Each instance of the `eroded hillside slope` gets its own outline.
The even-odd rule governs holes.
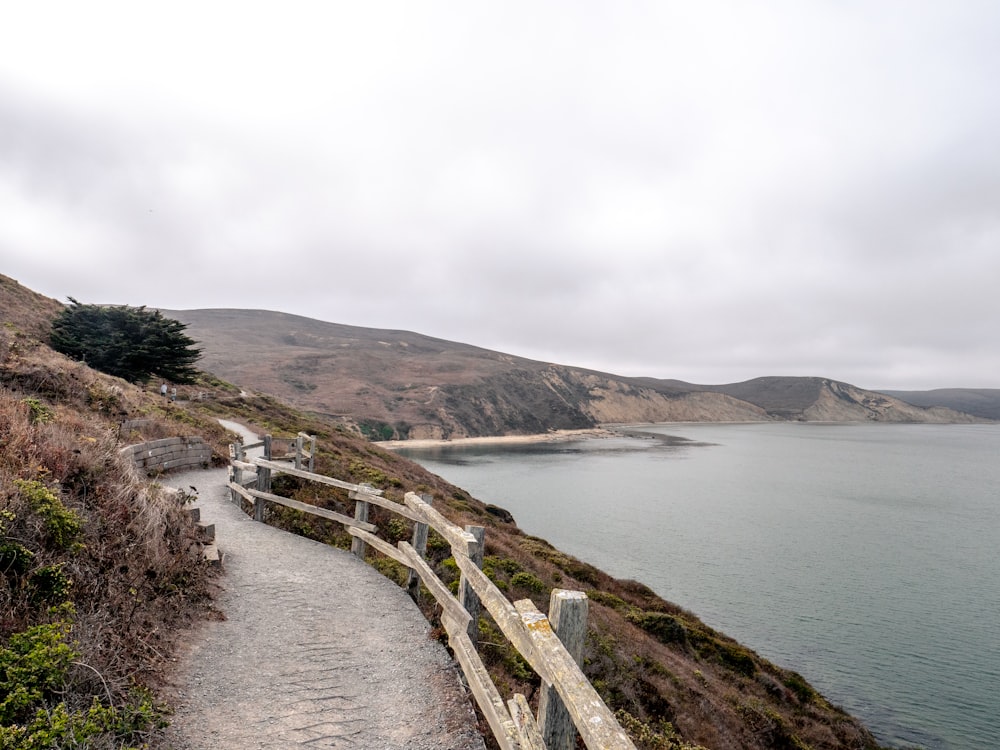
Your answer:
[[[376,439],[443,438],[533,433],[592,427],[599,423],[694,421],[824,420],[833,421],[970,421],[969,416],[945,410],[923,410],[890,397],[821,378],[762,378],[725,386],[707,386],[649,378],[631,378],[522,358],[408,332],[344,326],[281,313],[238,310],[165,311],[189,326],[188,332],[204,346],[203,367],[233,382],[278,397],[301,408],[353,422],[363,434]]]

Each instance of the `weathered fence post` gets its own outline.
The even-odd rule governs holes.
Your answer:
[[[480,600],[464,574],[460,577],[459,593],[458,597],[466,611],[472,616],[467,628],[468,634],[474,644],[478,644],[478,626],[480,610]],[[478,544],[474,554],[470,554],[470,558],[477,567],[482,569],[484,556],[484,541],[485,531],[484,527],[467,525],[464,529],[474,536]]]
[[[368,502],[358,499],[360,495],[352,493],[356,501],[355,510],[355,519],[362,522],[368,522],[370,507]],[[351,550],[353,554],[364,562],[368,543],[357,537],[352,537]],[[301,438],[299,438],[299,443],[301,446]],[[365,488],[369,485],[361,485]]]
[[[587,628],[588,600],[584,592],[554,589],[551,593],[548,619],[553,630],[577,664],[581,665]],[[576,747],[576,729],[570,715],[553,686],[543,680],[538,709],[538,724],[548,750],[571,750]]]
[[[264,458],[267,460],[272,460],[272,436],[269,434],[265,434],[263,440]]]
[[[271,469],[263,466],[257,466],[257,490],[263,492],[271,492]],[[254,498],[254,521],[263,521],[264,517],[265,501],[260,498]],[[268,444],[265,448],[269,448]]]
[[[308,471],[314,472],[315,463],[316,441],[316,436],[312,435],[310,438],[310,444],[308,464]]]
[[[302,469],[303,447],[303,438],[301,434],[297,434],[295,442],[295,451],[294,468],[298,469]]]
[[[237,460],[242,460],[240,454],[240,443],[230,443],[229,450],[231,462],[229,466],[228,475],[228,481],[232,484],[240,484],[242,476],[241,470],[233,465],[232,461]],[[230,489],[230,500],[233,504],[237,504],[240,496],[236,490]]]
[[[412,541],[412,545],[415,550],[421,557],[425,557],[426,553],[429,528],[428,524],[416,522],[414,526]],[[412,599],[416,601],[418,597],[420,579],[416,571],[412,567],[409,571],[407,582],[407,590]],[[421,500],[430,506],[433,500],[432,496],[428,494],[421,494]]]
[[[263,492],[271,492],[271,468],[263,467],[258,466],[257,471],[257,489]]]

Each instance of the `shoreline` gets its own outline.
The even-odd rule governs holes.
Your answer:
[[[688,421],[619,423],[609,423],[590,428],[552,430],[542,433],[482,436],[458,438],[426,438],[402,440],[376,441],[372,444],[388,450],[407,448],[419,449],[451,446],[558,443],[581,439],[596,439],[628,435],[631,430],[640,430],[645,427],[720,425],[799,424],[810,425],[900,425],[955,424],[951,423],[869,422],[865,421],[815,420],[798,421],[792,420],[739,420],[714,422]]]
[[[390,450],[402,448],[427,448],[447,446],[512,444],[529,444],[551,442],[563,442],[586,438],[605,438],[620,434],[613,429],[601,427],[570,430],[555,430],[544,433],[514,435],[470,437],[445,439],[431,439],[395,440],[374,442],[377,446]]]

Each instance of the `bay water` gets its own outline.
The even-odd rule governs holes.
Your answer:
[[[622,428],[615,436],[536,444],[452,445],[399,451],[480,499],[509,509],[523,530],[618,577],[635,579],[781,666],[798,671],[827,698],[862,719],[884,745],[934,750],[983,750],[1000,747],[1000,425],[768,424],[678,424]]]

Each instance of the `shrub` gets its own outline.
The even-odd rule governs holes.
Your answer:
[[[510,578],[510,583],[513,587],[525,589],[535,593],[541,593],[546,590],[546,586],[543,581],[533,574],[521,571],[515,574]]]
[[[403,520],[394,516],[388,522],[386,531],[386,535],[390,543],[394,544],[401,540],[407,539],[411,536],[410,529],[407,523]]]
[[[0,510],[0,573],[17,576],[22,575],[28,570],[34,558],[34,554],[20,543],[6,537],[8,524],[12,523],[16,520],[16,516],[11,510]]]
[[[615,610],[626,614],[634,608],[622,599],[614,594],[594,589],[589,589],[586,593],[589,599]]]
[[[705,750],[700,746],[684,742],[671,723],[665,721],[645,723],[641,721],[624,709],[620,709],[615,713],[615,717],[626,732],[636,743],[640,747],[646,750]]]
[[[77,541],[82,531],[82,523],[80,518],[73,510],[66,508],[58,496],[40,482],[35,480],[15,480],[15,485],[34,510],[41,518],[52,545],[59,550],[79,551],[80,547]]]
[[[408,580],[409,568],[391,558],[382,556],[369,558],[368,562],[380,573],[400,586],[404,586]]]
[[[351,474],[361,483],[367,483],[377,487],[383,487],[390,483],[389,478],[383,471],[372,467],[360,460],[355,459],[351,461],[348,468]]]
[[[756,661],[750,652],[737,644],[719,643],[717,647],[719,659],[727,667],[745,676],[750,677],[755,674],[757,667]]]
[[[72,587],[72,579],[63,570],[63,564],[57,564],[42,567],[32,573],[29,580],[32,599],[37,602],[46,602],[52,604],[58,604],[66,601],[69,597]]]
[[[56,694],[64,683],[70,665],[77,655],[73,648],[64,641],[70,631],[69,623],[61,622],[39,625],[11,636],[8,645],[0,650],[0,724],[22,723],[38,709],[45,700]]]
[[[793,692],[801,703],[808,703],[817,697],[817,693],[806,681],[802,676],[795,672],[788,671],[782,683]]]
[[[29,419],[32,424],[46,424],[54,421],[54,413],[51,408],[40,402],[37,398],[32,397],[28,397],[21,401],[29,407]]]
[[[676,617],[664,613],[652,612],[636,612],[627,614],[627,619],[656,638],[660,642],[668,645],[673,644],[684,646],[688,641],[688,630]]]
[[[0,746],[7,750],[47,750],[51,748],[80,748],[113,746],[122,750],[138,750],[134,747],[121,743],[119,739],[147,731],[153,724],[162,724],[158,711],[148,697],[143,694],[136,700],[131,701],[119,710],[104,706],[95,698],[87,711],[70,711],[64,703],[59,703],[49,710],[39,709],[31,721],[23,725],[0,726]]]
[[[499,569],[508,574],[515,574],[521,570],[522,566],[515,560],[508,558],[503,558],[495,556],[486,556],[484,559],[484,567],[489,566],[495,569]]]

